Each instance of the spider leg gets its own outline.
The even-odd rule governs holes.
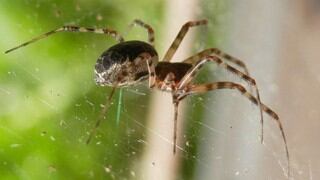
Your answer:
[[[153,63],[151,63],[147,60],[148,69],[149,77],[149,88],[153,88],[154,87],[156,82],[155,81],[156,74],[155,73],[155,67]]]
[[[122,42],[124,41],[123,37],[116,31],[111,29],[105,28],[92,28],[73,26],[64,26],[59,28],[48,32],[43,34],[17,46],[6,51],[4,52],[7,53],[8,53],[19,48],[26,46],[41,39],[45,38],[53,34],[60,32],[90,32],[100,34],[104,34],[109,35],[115,38],[117,41]]]
[[[207,24],[207,20],[203,19],[205,20],[194,21],[190,21],[184,24],[180,30],[176,37],[167,51],[162,61],[165,61],[170,62],[170,61],[175,53],[189,29],[191,27],[203,25],[205,25]]]
[[[148,32],[148,41],[153,47],[154,45],[155,37],[153,28],[149,25],[138,19],[135,19],[129,26],[129,30],[134,26],[141,26],[141,27],[146,29]]]
[[[260,107],[261,127],[261,143],[263,143],[263,136],[264,132],[263,131],[264,127],[263,110],[261,106],[261,103],[259,91],[256,83],[254,79],[238,70],[235,68],[222,61],[219,57],[215,56],[204,56],[200,57],[199,55],[198,59],[194,58],[194,61],[197,60],[197,62],[193,63],[194,65],[192,69],[182,78],[178,86],[178,89],[183,89],[193,78],[198,71],[203,65],[205,63],[209,62],[213,62],[217,64],[221,67],[233,73],[250,84],[255,90],[257,97],[258,103],[259,109]]]
[[[188,95],[198,93],[204,93],[209,91],[213,91],[219,89],[233,89],[237,90],[243,95],[256,105],[259,105],[259,100],[256,98],[245,89],[242,85],[231,82],[217,82],[213,83],[204,84],[196,85],[189,85],[185,87],[185,94],[179,95],[181,96],[177,99],[180,100]],[[268,107],[262,103],[260,103],[260,107],[261,106],[263,111],[273,118],[277,123],[282,135],[285,146],[286,155],[287,159],[288,167],[288,176],[290,176],[290,168],[289,153],[287,145],[286,135],[285,135],[283,127],[278,115],[272,110]]]
[[[236,58],[216,48],[210,48],[205,50],[204,50],[190,57],[189,57],[183,61],[183,63],[194,64],[198,62],[201,59],[205,58],[206,56],[215,55],[226,60],[227,61],[231,62],[235,64],[244,69],[245,74],[248,75],[249,75],[249,72],[244,62],[243,61]]]
[[[145,53],[143,53],[139,55],[140,58],[146,61],[148,70],[149,78],[149,88],[153,88],[155,86],[156,82],[155,79],[156,81],[155,65],[156,61],[157,63],[157,59],[156,55],[153,59],[150,55],[151,54]]]
[[[178,108],[180,100],[177,99],[177,96],[174,96],[173,94],[174,113],[174,125],[173,140],[173,154],[177,153],[176,152],[176,148],[177,136],[177,129],[178,113]]]
[[[109,96],[106,100],[104,107],[99,116],[97,120],[95,125],[90,133],[90,134],[86,142],[86,144],[89,144],[90,143],[92,138],[95,134],[97,129],[100,125],[103,119],[105,119],[105,115],[111,105],[111,100],[116,88],[117,88],[116,84],[112,89],[112,90]]]

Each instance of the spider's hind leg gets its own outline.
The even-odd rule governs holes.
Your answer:
[[[210,49],[206,49],[190,57],[189,57],[182,62],[184,63],[193,64],[193,65],[199,61],[199,60],[204,58],[207,56],[209,56],[214,55],[219,57],[222,58],[227,61],[235,64],[242,68],[243,68],[245,74],[249,76],[249,72],[248,69],[243,61],[232,56],[224,52],[219,49],[215,48],[208,48]]]
[[[261,104],[260,96],[258,88],[255,80],[248,75],[240,71],[226,63],[222,61],[219,57],[215,56],[204,56],[204,55],[200,53],[200,55],[198,54],[191,57],[184,61],[182,62],[188,62],[193,64],[194,65],[192,69],[183,77],[178,86],[179,89],[183,89],[191,81],[198,71],[202,66],[204,64],[208,62],[213,62],[230,72],[233,73],[250,84],[255,90],[257,97],[257,102],[260,109],[261,127],[261,143],[263,143],[263,136],[264,132],[263,131],[264,127],[263,110],[260,104]]]
[[[268,107],[262,103],[256,98],[245,89],[242,85],[231,82],[216,82],[212,83],[196,85],[189,85],[185,87],[186,91],[179,99],[186,97],[188,95],[199,93],[204,93],[209,91],[213,91],[219,89],[234,89],[238,91],[244,96],[256,105],[259,105],[263,111],[273,118],[277,123],[281,133],[284,142],[287,160],[288,166],[288,176],[290,176],[290,163],[289,152],[287,144],[286,135],[285,135],[283,127],[278,115],[272,110]]]

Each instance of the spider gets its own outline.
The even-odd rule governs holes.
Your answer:
[[[195,54],[187,58],[181,62],[174,63],[170,61],[181,43],[186,34],[191,27],[207,25],[207,20],[190,21],[184,24],[164,56],[161,62],[158,61],[158,55],[154,45],[154,31],[152,27],[140,20],[136,19],[128,27],[139,26],[146,29],[148,34],[148,42],[135,40],[127,41],[115,30],[107,28],[102,28],[104,29],[73,26],[63,26],[57,29],[45,33],[9,50],[4,52],[7,53],[49,36],[58,32],[90,32],[100,34],[110,35],[119,42],[102,53],[95,65],[95,82],[101,86],[109,86],[113,88],[107,100],[110,101],[116,88],[133,85],[148,79],[149,83],[149,88],[154,88],[171,93],[174,110],[173,152],[176,153],[177,127],[178,108],[181,100],[190,95],[221,89],[234,89],[238,91],[253,103],[258,106],[260,110],[261,128],[261,142],[263,142],[263,112],[267,113],[272,118],[276,121],[280,130],[284,142],[288,166],[288,176],[289,174],[289,153],[286,138],[281,121],[275,112],[261,102],[258,88],[255,80],[250,76],[247,68],[244,62],[216,48],[209,48]],[[203,84],[194,84],[192,81],[195,76],[202,66],[209,62],[216,63],[219,67],[223,68],[239,77],[250,84],[251,88],[255,89],[256,97],[247,91],[245,87],[237,83],[222,81]],[[228,64],[229,62],[243,68],[243,72]],[[99,127],[100,121],[99,119],[94,127]],[[107,105],[101,113],[106,114]],[[91,140],[90,136],[87,142]]]

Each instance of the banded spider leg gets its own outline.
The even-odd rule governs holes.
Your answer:
[[[138,19],[136,19],[129,25],[129,29],[130,31],[132,27],[135,26],[139,26],[146,29],[148,34],[148,41],[153,47],[154,45],[155,37],[153,28],[148,24],[147,24],[142,21]]]
[[[245,65],[242,61],[235,58],[227,54],[216,48],[211,48],[202,51],[190,57],[183,61],[185,63],[191,64],[195,66],[200,66],[207,61],[211,61],[216,63],[221,67],[235,74],[241,78],[249,83],[254,89],[258,100],[258,104],[260,111],[261,134],[261,143],[263,143],[264,125],[263,111],[261,106],[260,105],[261,101],[259,92],[258,87],[256,81],[252,78],[251,78]],[[227,60],[243,67],[245,71],[245,73],[243,73],[235,68],[222,61],[219,57],[229,58]],[[216,56],[210,56],[212,55],[218,55]]]
[[[90,28],[86,27],[70,26],[64,26],[57,29],[50,31],[32,39],[15,47],[4,52],[7,53],[28,45],[41,39],[47,38],[49,36],[59,32],[89,32],[99,34],[104,34],[109,35],[113,37],[119,42],[123,42],[124,40],[124,39],[117,31],[107,28]]]
[[[204,93],[209,91],[213,91],[219,89],[233,89],[238,90],[241,94],[247,98],[256,105],[260,107],[262,111],[263,111],[273,118],[277,123],[281,133],[284,142],[286,155],[287,159],[288,169],[288,176],[290,176],[290,159],[287,144],[286,136],[284,132],[283,127],[278,115],[272,110],[268,107],[262,103],[250,93],[241,85],[233,82],[217,82],[205,84],[195,85],[191,83],[192,80],[198,71],[203,65],[203,64],[211,61],[216,63],[220,66],[233,73],[248,82],[254,86],[255,82],[250,76],[248,76],[229,65],[225,63],[217,57],[213,56],[208,56],[203,59],[199,59],[197,63],[193,67],[182,79],[178,85],[176,92],[183,92],[174,97],[174,102],[178,102],[187,96],[193,94],[200,93]],[[175,107],[177,106],[175,103]]]
[[[166,61],[169,62],[171,61],[173,56],[177,50],[185,36],[191,27],[195,27],[205,25],[209,22],[205,19],[204,20],[192,21],[190,21],[184,24],[181,28],[178,34],[172,43],[164,56],[162,61]],[[228,54],[223,52],[216,48],[210,48],[198,53],[197,55],[202,57],[204,56],[213,55],[213,54],[217,56],[233,63],[243,68],[246,75],[249,75],[249,72],[244,62]],[[194,61],[195,56],[191,56],[182,62],[192,64]]]
[[[213,87],[218,84],[219,89],[233,89],[237,88],[241,92],[255,104],[259,106],[260,111],[261,123],[261,143],[263,143],[263,127],[264,123],[263,116],[263,111],[265,112],[277,121],[279,127],[284,140],[286,153],[288,162],[288,176],[289,174],[289,154],[285,134],[281,123],[277,114],[273,112],[270,108],[261,103],[259,92],[257,85],[254,79],[249,76],[249,72],[244,62],[216,48],[209,48],[198,53],[184,60],[183,63],[193,64],[193,68],[185,76],[180,82],[177,89],[173,94],[173,103],[175,108],[174,131],[174,146],[176,143],[176,125],[179,101],[183,99],[187,94],[179,94],[179,90],[183,92],[187,86],[189,89],[189,84],[197,70],[197,69],[201,68],[202,64],[208,61],[212,61],[218,64],[218,65],[235,74],[253,86],[256,92],[257,98],[256,98],[248,92],[246,91],[244,87],[238,84],[231,83],[231,87],[229,82],[223,83],[214,83]],[[208,24],[206,20],[201,20],[199,21],[190,21],[183,25],[178,34],[167,51],[163,59],[165,61],[170,62],[172,58],[190,27]],[[221,60],[220,57],[227,61],[235,64],[244,69],[244,73],[229,65]],[[216,88],[208,88],[206,91],[218,89]]]
[[[239,66],[244,69],[244,74],[245,72],[246,77],[249,77],[249,72],[244,62],[216,48],[210,48],[205,50],[204,50],[184,60],[183,63],[194,64],[200,59],[202,59],[207,56],[214,55],[223,58],[227,61],[231,62]],[[207,25],[207,20],[200,20],[198,21],[190,21],[184,24],[180,30],[178,34],[167,51],[163,59],[163,61],[165,61],[170,62],[173,56],[180,45],[186,34],[190,28],[191,27],[193,27],[203,25]],[[260,107],[260,103],[261,103],[259,91],[256,82],[251,77],[249,81],[247,78],[247,81],[253,86],[256,91],[256,93],[260,110],[261,134],[261,143],[263,143],[263,131],[264,121],[263,117],[262,108]],[[226,69],[232,70],[236,69],[235,68],[228,66],[229,68]],[[222,66],[224,66],[223,62],[217,64],[222,64]],[[231,71],[234,72],[235,74],[235,71]]]

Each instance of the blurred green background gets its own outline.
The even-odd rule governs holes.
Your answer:
[[[110,92],[111,88],[95,86],[93,68],[97,58],[105,50],[116,42],[112,37],[88,33],[70,33],[66,32],[54,35],[8,54],[0,53],[0,179],[116,179],[134,178],[136,174],[134,167],[143,152],[145,129],[141,124],[145,124],[145,119],[148,109],[149,89],[144,85],[124,89],[120,109],[117,108],[119,103],[119,90],[116,93],[106,119],[99,128],[97,134],[89,145],[84,144],[105,102],[106,97]],[[60,0],[50,1],[32,0],[18,1],[0,0],[0,34],[1,38],[0,47],[2,52],[34,37],[63,25],[75,25],[87,27],[111,27],[122,33],[126,32],[128,24],[135,18],[139,18],[153,26],[156,34],[156,46],[160,48],[160,55],[163,51],[162,37],[165,8],[165,1],[158,0],[112,1],[64,1]],[[181,177],[192,178],[192,170],[195,159],[190,158],[196,151],[196,145],[187,148],[189,154],[185,156]],[[135,28],[126,35],[126,40],[135,39],[145,40],[147,37],[144,29]],[[196,144],[199,127],[189,125],[190,143]],[[213,32],[208,37],[201,39],[208,41],[200,45],[209,46],[212,42]],[[201,105],[193,111],[193,117],[198,119],[202,115],[196,112],[201,111]],[[207,11],[204,10],[203,15],[208,17]],[[190,99],[191,103],[196,104],[196,100]],[[120,110],[120,118],[116,112]]]

